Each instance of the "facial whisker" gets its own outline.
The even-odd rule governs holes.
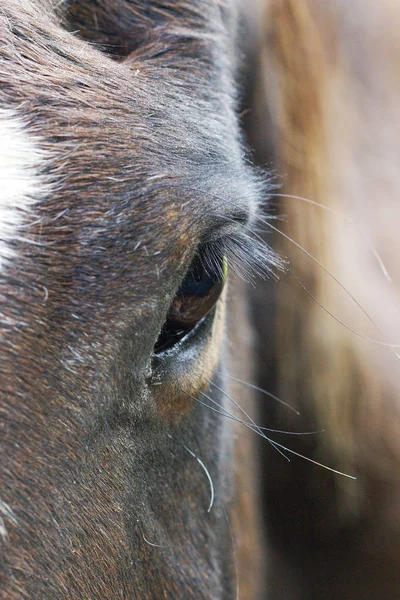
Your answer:
[[[213,385],[217,388],[233,402],[235,406],[237,406],[245,415],[250,421],[250,423],[248,423],[239,419],[240,422],[248,428],[262,437],[268,441],[284,458],[290,462],[290,459],[278,448],[276,446],[274,441],[269,439],[262,431],[262,428],[259,427],[243,408],[239,406],[237,402],[223,391],[223,390],[214,384]],[[206,396],[208,399],[219,406],[221,406],[217,402],[210,397]],[[226,416],[230,415],[231,417],[235,417],[225,409]]]
[[[220,410],[216,409],[211,406],[189,394],[187,394],[204,406],[215,412],[232,420],[240,423],[264,439],[268,441],[271,446],[289,462],[290,460],[276,445],[275,441],[269,438],[259,429],[257,425],[253,426],[252,424],[240,419],[228,411],[224,408],[217,402],[209,396],[203,392],[199,392],[204,396],[211,402],[219,407]]]
[[[224,374],[232,380],[240,384],[244,385],[261,393],[273,399],[289,409],[299,416],[300,416],[300,412],[290,404],[283,400],[278,397],[272,393],[249,382],[236,378],[229,374]]]
[[[316,461],[289,448],[265,435],[263,432],[258,430],[258,426],[254,427],[251,423],[244,421],[233,415],[228,411],[222,407],[212,398],[203,392],[198,392],[214,404],[215,404],[222,410],[219,410],[207,404],[188,392],[181,390],[194,400],[212,411],[240,423],[264,439],[286,459],[290,462],[290,459],[282,451],[288,452],[315,465],[330,471],[336,474],[341,475],[350,479],[356,480],[356,477],[337,470]]]
[[[237,417],[231,413],[223,407],[216,401],[208,395],[203,392],[199,392],[204,396],[211,402],[215,405],[219,407],[220,410],[214,408],[198,400],[200,403],[223,416],[230,418],[230,419],[240,423],[261,437],[269,442],[271,446],[275,448],[279,454],[281,454],[284,458],[290,462],[290,459],[276,446],[275,441],[267,437],[259,427],[253,422],[249,423]]]
[[[400,344],[392,344],[394,343],[380,341],[370,337],[366,336],[353,328],[334,315],[331,311],[324,306],[322,304],[303,283],[293,272],[293,271],[289,269],[288,272],[299,285],[316,304],[325,312],[337,322],[346,329],[359,337],[364,340],[375,344],[380,346],[387,347],[394,351],[395,355],[398,356],[394,349],[400,348]],[[374,324],[376,328],[380,331],[378,327]]]
[[[212,411],[217,413],[241,424],[252,431],[257,434],[261,437],[266,439],[275,449],[275,442],[267,437],[263,432],[259,430],[257,426],[255,428],[252,424],[240,419],[228,411],[213,399],[209,396],[203,392],[199,392],[204,396],[211,402],[219,407],[219,410],[209,405],[197,398],[188,394],[191,397],[202,405],[208,408]],[[290,459],[284,455],[284,454],[278,447],[276,449],[284,458],[290,462]]]
[[[357,223],[350,217],[344,213],[330,207],[308,198],[296,195],[291,194],[279,193],[275,193],[274,196],[279,197],[286,199],[295,199],[311,205],[322,209],[330,213],[339,217],[348,223],[357,226]],[[367,241],[370,246],[378,264],[386,280],[387,280],[391,285],[393,281],[382,259],[375,246],[371,240],[363,230],[362,233],[366,237]]]
[[[366,310],[361,304],[341,282],[319,261],[309,252],[289,236],[279,229],[275,227],[266,219],[259,218],[259,220],[277,233],[281,234],[286,239],[292,243],[304,253],[320,267],[351,299],[373,325],[378,332],[384,337],[387,337],[385,335]],[[316,299],[293,273],[290,269],[287,269],[289,273],[296,279],[301,286],[317,303],[328,314],[347,329],[357,335],[361,338],[374,344],[394,349],[400,348],[400,344],[377,340],[364,335],[348,326],[327,309],[319,302]],[[262,242],[264,242],[266,248],[269,249],[269,247],[259,234],[249,229],[246,225],[241,225],[245,229],[250,230],[253,236]],[[242,233],[241,235],[243,238],[250,237]],[[396,356],[398,356],[396,352],[394,352]],[[233,219],[226,219],[230,221]]]
[[[303,247],[289,236],[279,229],[274,226],[266,220],[261,221],[274,231],[282,236],[302,251],[307,256],[311,259],[335,282],[350,298],[374,326],[379,333],[384,337],[386,337],[366,310],[347,288],[315,257]],[[378,340],[374,340],[371,338],[364,338],[376,344],[393,348],[399,348],[400,344],[387,342],[382,342]],[[362,337],[362,334],[358,334]]]
[[[274,433],[278,433],[288,435],[313,435],[319,433],[323,433],[324,430],[313,431],[301,432],[295,432],[276,429],[257,425],[251,417],[239,404],[235,399],[224,390],[220,387],[210,380],[208,380],[209,384],[216,388],[218,390],[234,404],[249,420],[254,427],[257,428],[257,431],[268,431]]]
[[[148,540],[147,539],[143,533],[142,532],[142,537],[146,544],[147,544],[153,547],[161,548],[165,548],[166,547],[155,543],[153,543]]]
[[[274,441],[275,445],[278,446],[288,452],[305,460],[323,468],[334,473],[348,478],[354,480],[358,478],[351,475],[332,468],[327,466],[301,454]]]
[[[211,513],[210,512],[213,506],[214,502],[215,495],[213,482],[210,474],[207,468],[201,459],[190,449],[184,444],[182,444],[186,451],[194,458],[195,458],[205,473],[207,477],[210,487],[210,501],[209,505],[207,509],[207,513]]]
[[[218,390],[234,404],[244,415],[256,429],[259,433],[262,430],[260,429],[248,413],[226,392],[220,387],[210,380],[208,380],[209,384],[216,388]]]
[[[209,471],[203,461],[187,446],[183,442],[178,442],[192,457],[196,459],[199,464],[206,475],[209,483],[210,489],[210,500],[209,505],[207,509],[207,513],[211,513],[210,512],[213,506],[215,497],[215,493],[213,481]],[[171,439],[173,438],[168,432],[167,436]]]

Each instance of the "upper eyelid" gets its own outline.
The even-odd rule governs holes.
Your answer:
[[[250,212],[243,210],[238,211],[230,215],[224,216],[220,215],[213,218],[213,225],[201,238],[200,243],[203,244],[214,242],[219,240],[233,233],[239,233],[250,221],[251,217]]]

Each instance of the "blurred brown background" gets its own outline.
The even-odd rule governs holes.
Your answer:
[[[391,600],[400,597],[400,368],[399,356],[400,328],[400,238],[397,230],[400,222],[400,3],[395,0],[270,0],[258,3],[259,17],[254,20],[258,49],[252,59],[251,99],[244,123],[258,164],[274,168],[278,186],[274,214],[282,218],[270,223],[285,235],[264,226],[265,239],[289,259],[289,271],[276,283],[268,282],[254,293],[254,312],[257,384],[298,408],[300,416],[262,395],[258,399],[264,425],[294,432],[324,430],[316,435],[292,436],[271,433],[271,438],[323,464],[357,477],[356,481],[335,474],[287,453],[289,463],[263,440],[260,445],[263,454],[262,475],[269,556],[265,564],[270,599],[301,600],[334,599]]]

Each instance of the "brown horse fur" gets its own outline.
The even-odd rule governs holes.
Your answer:
[[[239,219],[258,202],[259,182],[244,161],[237,121],[237,84],[232,76],[241,61],[235,39],[237,25],[235,4],[221,1],[69,0],[2,0],[0,11],[0,110],[11,111],[40,147],[42,196],[25,216],[19,235],[7,242],[13,255],[0,270],[1,326],[0,365],[1,380],[0,563],[1,588],[6,600],[25,598],[93,599],[98,598],[234,598],[237,577],[242,600],[264,599],[259,580],[266,570],[259,514],[254,440],[240,431],[235,446],[238,494],[233,498],[230,479],[232,430],[226,420],[196,404],[192,398],[206,389],[217,365],[248,381],[255,373],[242,289],[231,287],[226,332],[221,301],[214,323],[193,352],[160,365],[150,357],[169,305],[198,245],[220,219]],[[366,337],[399,342],[400,326],[397,305],[397,192],[399,11],[394,0],[376,3],[371,0],[267,0],[255,107],[248,117],[252,141],[261,162],[277,161],[284,193],[303,196],[351,217],[352,221],[294,199],[280,201],[286,220],[278,226],[326,266],[371,316],[375,326],[347,294],[297,247],[277,235],[275,243],[290,260],[290,270],[327,310]],[[266,424],[294,430],[324,428],[324,434],[287,441],[291,448],[357,477],[356,483],[295,459],[289,464],[273,452],[267,454],[265,481],[271,548],[267,555],[271,599],[396,598],[399,590],[398,438],[398,358],[390,348],[368,342],[338,323],[307,294],[290,274],[277,285],[258,289],[257,348],[271,368],[260,362],[260,383],[301,409],[301,418],[268,403]],[[209,491],[205,475],[184,445],[191,448],[208,466],[216,492],[215,508],[208,514]],[[243,385],[227,385],[218,377],[214,379],[250,410]],[[377,249],[392,279],[384,276],[371,244]],[[224,394],[214,394],[220,404],[228,405]],[[230,344],[221,342],[232,331]]]
[[[209,318],[196,335],[196,344],[188,342],[162,360],[152,354],[169,306],[199,245],[224,227],[236,229],[254,213],[263,185],[247,164],[238,127],[236,70],[235,7],[219,1],[102,1],[2,0],[0,7],[0,109],[8,111],[41,150],[36,168],[43,186],[41,196],[23,217],[23,227],[7,243],[12,255],[0,270],[1,326],[0,366],[1,434],[1,584],[5,599],[92,599],[233,598],[235,593],[235,555],[231,529],[242,538],[237,559],[252,561],[259,548],[239,532],[248,527],[257,538],[252,485],[246,473],[247,524],[237,512],[232,529],[228,524],[233,501],[230,479],[232,435],[228,420],[195,402],[195,397],[208,387],[208,378],[224,384],[215,367],[224,368],[227,353],[219,352],[224,334],[222,301],[211,326]],[[206,475],[187,448],[206,464],[216,493],[213,509],[207,512],[210,492]],[[254,571],[248,570],[246,587],[250,599]],[[230,404],[223,394],[216,392],[213,397],[222,405]]]
[[[291,241],[277,234],[274,242],[289,259],[291,272],[275,288],[275,341],[271,344],[271,318],[261,311],[266,297],[259,293],[257,327],[264,320],[264,334],[270,345],[259,345],[271,368],[267,374],[261,365],[261,380],[266,387],[275,379],[277,395],[300,410],[300,418],[283,408],[269,408],[268,425],[296,431],[325,430],[312,438],[304,436],[286,445],[325,464],[357,477],[354,482],[293,459],[291,465],[269,452],[267,460],[267,502],[277,556],[284,557],[283,566],[274,568],[272,598],[376,599],[398,597],[400,589],[400,385],[398,350],[366,340],[338,322],[337,318],[363,336],[385,343],[400,342],[399,281],[399,170],[400,110],[399,43],[400,7],[397,1],[331,0],[267,0],[252,130],[260,161],[275,161],[282,186],[279,193],[299,196],[322,204],[328,211],[295,198],[278,198],[283,221],[276,226],[314,257],[340,282],[341,286]]]

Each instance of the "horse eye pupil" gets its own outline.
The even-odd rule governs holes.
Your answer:
[[[206,267],[200,253],[193,261],[181,285],[172,302],[165,322],[154,349],[156,354],[172,347],[190,332],[214,307],[222,293],[226,277],[227,265],[225,258],[221,258],[220,263],[212,267]]]
[[[210,289],[221,279],[220,273],[212,272],[210,273],[203,265],[200,259],[196,257],[179,289],[178,293],[182,295],[205,296],[209,293]]]

